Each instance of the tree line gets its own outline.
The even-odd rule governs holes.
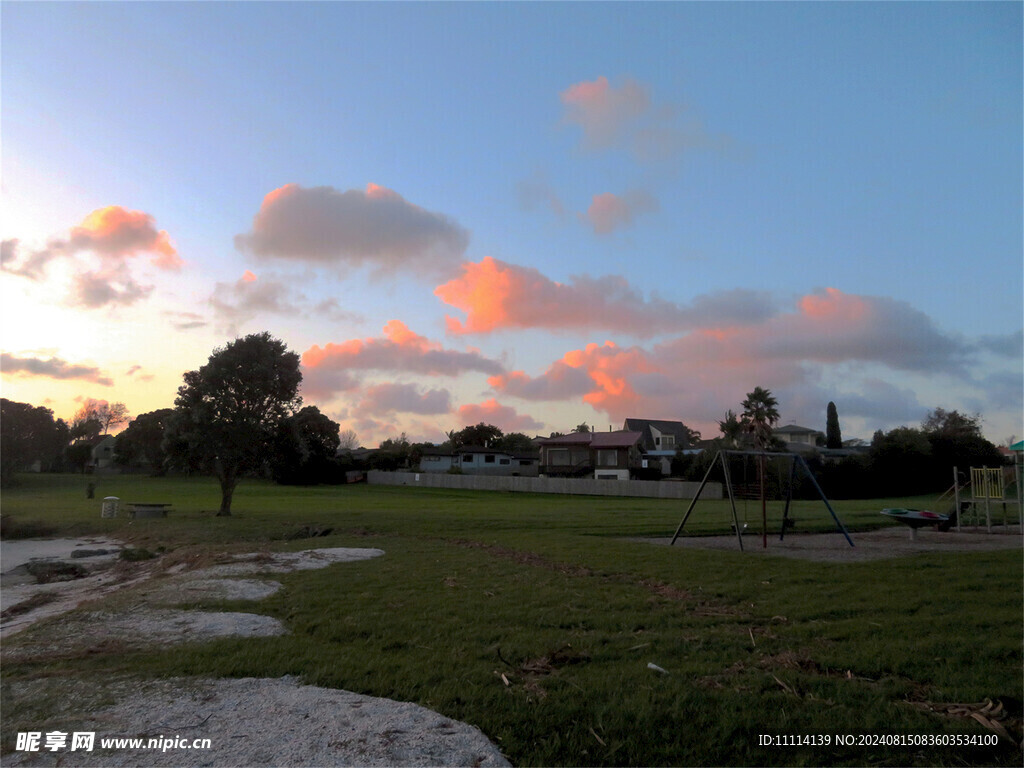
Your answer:
[[[222,499],[218,514],[230,515],[234,488],[245,475],[264,475],[286,484],[344,482],[345,472],[354,467],[353,459],[338,455],[340,447],[356,448],[355,433],[340,433],[340,426],[313,406],[304,406],[298,393],[302,378],[298,356],[267,332],[241,337],[212,352],[206,365],[185,373],[173,407],[138,415],[118,437],[114,460],[123,465],[148,465],[156,475],[172,470],[211,474],[220,482]],[[809,462],[828,494],[837,498],[925,493],[947,487],[952,481],[952,467],[997,466],[1003,461],[997,449],[981,435],[980,417],[935,408],[917,428],[901,427],[874,435],[869,451],[831,464],[812,457]],[[3,399],[1,418],[3,450],[0,460],[0,485],[10,485],[15,474],[38,461],[42,470],[84,468],[97,437],[130,420],[124,404],[87,400],[69,426],[49,409]],[[768,452],[782,448],[772,432],[779,419],[778,402],[769,391],[757,386],[743,402],[740,416],[730,410],[719,424],[721,437],[699,456],[676,454],[672,474],[688,479],[701,479],[719,449],[749,447]],[[476,446],[514,453],[533,450],[531,439],[522,433],[505,434],[495,426],[483,423],[448,432],[444,448]],[[415,465],[429,444],[412,444],[404,434],[384,441],[371,460],[371,468],[390,469]],[[830,402],[827,414],[827,444],[842,444],[835,404]],[[762,488],[767,481],[767,461],[761,458],[756,471]],[[574,431],[590,431],[585,423]]]

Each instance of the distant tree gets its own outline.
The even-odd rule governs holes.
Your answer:
[[[585,423],[581,423],[573,429],[573,433],[588,433],[592,432],[591,427]]]
[[[498,439],[493,447],[509,453],[522,453],[529,452],[534,450],[534,445],[531,438],[522,433],[509,433]]]
[[[357,434],[353,429],[347,429],[340,432],[339,439],[339,450],[344,451],[353,451],[359,447],[359,442]]]
[[[277,482],[287,484],[315,484],[323,482],[331,482],[338,467],[334,462],[340,441],[339,425],[321,412],[314,406],[307,406],[281,422],[270,463],[272,475]]]
[[[163,476],[167,471],[167,451],[165,445],[165,438],[168,427],[174,415],[174,409],[166,408],[138,415],[118,436],[114,455],[115,461],[119,464],[129,466],[143,463],[149,465],[154,476]]]
[[[298,389],[302,378],[298,355],[288,350],[284,343],[264,332],[238,338],[212,353],[206,365],[197,370],[186,372],[175,402],[175,438],[184,442],[186,456],[213,471],[220,482],[222,494],[219,516],[230,516],[233,491],[243,475],[258,468],[270,453],[281,422],[293,414],[301,404]]]
[[[839,419],[837,409],[834,402],[829,401],[827,408],[826,435],[826,447],[830,449],[838,449],[842,448],[842,440]]]
[[[101,426],[101,434],[107,434],[113,428],[129,422],[129,412],[124,403],[110,403],[104,400],[98,400],[87,397],[73,419],[75,424],[96,421]]]
[[[103,427],[100,421],[95,418],[76,414],[72,422],[70,429],[70,436],[73,440],[91,442],[101,435]]]
[[[743,431],[752,437],[755,447],[760,450],[767,450],[773,446],[773,428],[778,422],[780,417],[777,407],[777,401],[770,391],[756,386],[742,403],[743,413],[740,419]]]
[[[59,419],[55,420],[50,409],[4,399],[0,399],[0,474],[0,487],[7,487],[12,484],[15,473],[27,469],[38,460],[42,464],[52,463],[65,447],[69,431],[66,423]]]
[[[684,440],[686,447],[695,447],[702,439],[701,432],[693,429],[682,423],[682,429],[684,436]]]
[[[455,449],[466,446],[490,447],[502,438],[503,434],[501,429],[495,426],[481,422],[475,425],[466,427],[461,430],[448,432],[447,436],[451,447]]]
[[[741,444],[744,432],[742,424],[734,411],[728,410],[724,420],[718,422],[723,444],[728,448],[737,448]]]
[[[953,466],[965,470],[970,467],[999,466],[1003,463],[1003,458],[997,447],[983,436],[981,426],[982,420],[979,413],[969,416],[937,407],[922,421],[921,430],[929,441],[936,479],[936,488],[950,479]]]
[[[981,429],[981,417],[978,413],[969,416],[961,413],[957,410],[947,411],[940,407],[930,412],[922,421],[921,430],[927,435],[934,435],[949,438],[979,438],[983,437]]]
[[[884,433],[880,429],[873,438],[868,464],[873,495],[882,496],[924,493],[935,489],[936,478],[930,440],[922,431],[913,427],[901,426]]]
[[[744,411],[741,420],[744,431],[753,437],[755,446],[762,451],[768,450],[773,444],[773,429],[779,418],[776,399],[770,391],[757,386],[742,403]],[[758,474],[762,512],[762,529],[763,547],[767,547],[767,515],[765,489],[766,473],[766,457],[762,455],[758,461]]]
[[[380,443],[377,451],[371,456],[369,461],[371,468],[386,471],[393,471],[410,467],[412,462],[413,447],[404,431],[399,436],[386,439]]]

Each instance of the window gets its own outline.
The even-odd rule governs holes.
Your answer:
[[[510,459],[506,458],[502,458],[501,460],[500,458],[500,464],[503,465],[510,465]]]
[[[675,445],[675,441],[674,436],[670,435],[665,435],[661,437],[661,446],[665,448],[669,448]]]
[[[598,450],[597,455],[597,460],[598,466],[610,467],[614,467],[618,465],[618,453],[614,450]]]
[[[495,463],[495,455],[491,454],[487,454],[486,456],[485,454],[485,463],[487,463],[491,464]]]
[[[551,465],[562,466],[570,466],[570,459],[569,450],[564,448],[560,448],[558,449],[549,449],[548,454],[548,460]]]
[[[473,463],[473,456],[470,454],[466,454],[462,456],[462,462],[465,463]]]

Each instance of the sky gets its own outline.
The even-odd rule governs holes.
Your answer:
[[[755,386],[772,390],[782,421],[825,431],[827,402],[836,403],[844,438],[870,439],[874,430],[916,425],[935,407],[981,415],[984,434],[998,444],[1023,433],[1022,4],[1018,3],[34,3],[0,3],[2,396],[47,407],[68,420],[86,399],[125,403],[133,415],[172,406],[183,376],[234,338],[267,330],[302,357],[302,396],[370,447],[404,432],[410,440],[441,442],[446,432],[483,421],[530,436],[575,428],[620,429],[626,418],[680,420],[709,438]]]

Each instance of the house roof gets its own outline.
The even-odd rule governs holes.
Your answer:
[[[643,444],[649,449],[654,448],[655,444],[652,427],[662,434],[671,435],[676,439],[676,444],[682,446],[689,446],[689,430],[681,421],[626,418],[624,425],[625,430],[641,432]]]
[[[599,432],[573,433],[559,437],[543,439],[540,444],[547,446],[552,445],[585,445],[597,448],[631,447],[637,443],[641,436],[640,431],[619,431],[615,432]]]
[[[773,430],[773,433],[778,434],[817,434],[821,431],[815,429],[804,427],[794,424],[790,424]]]

